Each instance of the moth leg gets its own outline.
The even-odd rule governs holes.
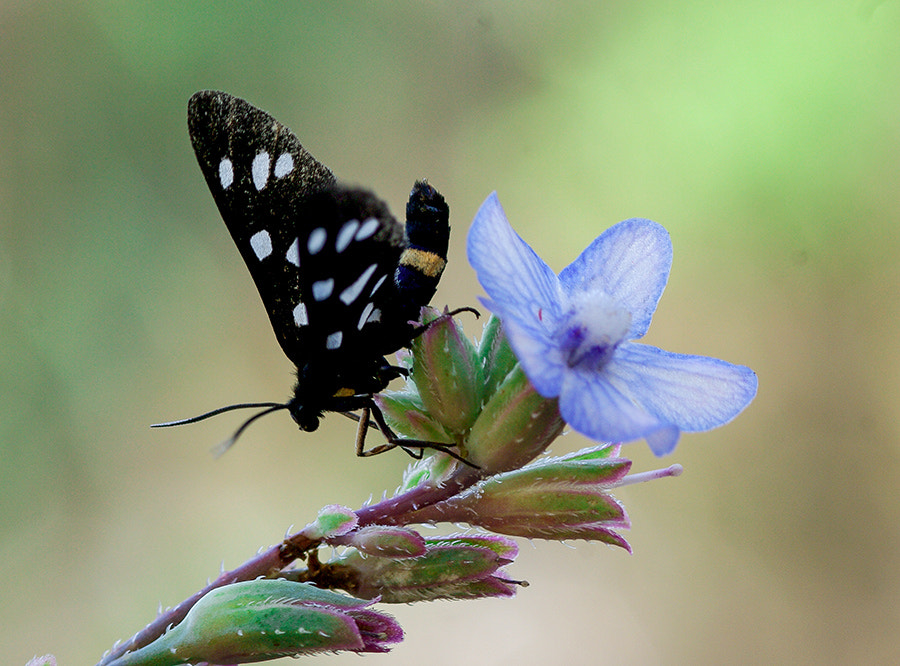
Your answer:
[[[438,323],[461,313],[466,312],[474,314],[476,318],[480,318],[480,313],[476,308],[465,306],[453,310],[442,313],[436,318],[425,324],[418,324],[411,337],[410,342],[420,336],[432,326]]]
[[[382,412],[372,399],[372,395],[358,395],[351,398],[355,404],[350,408],[359,410],[360,414],[347,410],[338,412],[358,423],[355,446],[357,457],[368,457],[380,454],[399,447],[416,460],[423,458],[425,448],[439,451],[469,466],[479,470],[479,466],[467,460],[453,449],[454,445],[431,441],[403,438],[398,436],[387,423]],[[380,430],[386,442],[368,449],[365,448],[366,437],[370,427]],[[366,402],[360,404],[361,399]]]
[[[467,460],[452,449],[452,445],[429,441],[401,438],[388,426],[379,407],[373,402],[368,406],[364,407],[360,420],[360,426],[357,432],[357,455],[364,456],[376,455],[385,451],[398,447],[415,459],[422,459],[425,448],[442,452],[454,459],[478,470],[479,466]],[[363,423],[368,427],[370,414],[387,442],[387,443],[373,448],[367,451],[364,450],[364,433],[361,439],[359,432],[364,432]]]
[[[387,427],[386,423],[382,426],[378,424],[378,417],[375,424],[370,423],[370,416],[373,409],[377,411],[382,422],[385,422],[376,404],[372,403],[361,408],[361,413],[358,417],[354,414],[349,412],[342,412],[349,417],[358,420],[357,434],[356,439],[356,455],[360,457],[367,457],[380,454],[397,447],[397,444],[393,443],[391,438],[385,432],[385,428],[393,437],[393,432]],[[388,441],[384,444],[379,445],[368,450],[365,449],[365,441],[367,432],[369,427],[375,427],[382,431]],[[397,439],[394,435],[393,439]]]
[[[337,413],[348,418],[353,421],[359,423],[361,420],[361,416],[355,412],[347,411],[340,411],[335,413]],[[367,428],[378,430],[378,426],[373,422],[370,419],[367,424]]]

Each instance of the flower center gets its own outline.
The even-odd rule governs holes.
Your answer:
[[[631,314],[606,293],[596,292],[580,293],[570,303],[570,307],[553,336],[559,344],[569,368],[580,367],[587,370],[601,370],[612,356],[617,346],[623,341],[629,330],[631,323]]]

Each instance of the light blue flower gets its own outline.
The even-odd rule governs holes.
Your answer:
[[[645,334],[668,279],[672,258],[672,246],[667,230],[650,220],[630,219],[609,228],[557,276],[512,229],[494,192],[478,210],[467,238],[468,258],[489,297],[481,302],[500,317],[513,350],[538,393],[547,398],[558,397],[561,415],[574,429],[598,441],[623,442],[645,438],[656,456],[672,452],[682,431],[704,431],[725,424],[743,410],[757,393],[757,377],[751,369],[708,357],[678,354],[634,342]]]

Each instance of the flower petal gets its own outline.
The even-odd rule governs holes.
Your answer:
[[[502,321],[503,330],[522,368],[537,392],[545,398],[553,398],[559,395],[561,389],[564,370],[564,363],[561,351],[556,343],[547,333],[538,320],[528,321],[493,302],[481,299],[485,306],[492,310]]]
[[[631,313],[632,321],[627,339],[640,338],[645,334],[667,282],[672,260],[672,245],[668,232],[660,225],[649,220],[635,218],[620,222],[603,233],[588,246],[575,261],[563,270],[559,277],[565,293],[600,291],[610,295]]]
[[[623,344],[618,348],[615,358],[604,371],[613,382],[627,385],[633,399],[662,421],[676,425],[681,430],[690,432],[708,430],[726,423],[739,414],[756,396],[758,382],[756,374],[751,369],[709,357],[677,354],[642,344]]]
[[[509,225],[495,191],[485,201],[476,214],[468,234],[467,243],[467,254],[469,262],[476,271],[479,280],[491,299],[501,304],[505,309],[517,311],[520,317],[537,320],[542,311],[555,318],[560,308],[561,292],[558,278],[540,257],[516,233]]]
[[[577,431],[597,441],[614,442],[626,442],[646,437],[649,443],[673,448],[679,433],[677,427],[670,423],[662,422],[631,397],[627,387],[612,383],[603,372],[572,369],[564,375],[559,401],[560,412],[564,420]]]

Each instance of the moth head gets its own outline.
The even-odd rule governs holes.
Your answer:
[[[300,429],[306,432],[311,432],[317,430],[322,413],[321,410],[315,409],[296,401],[291,401],[288,405],[289,411],[293,419],[298,425]]]

